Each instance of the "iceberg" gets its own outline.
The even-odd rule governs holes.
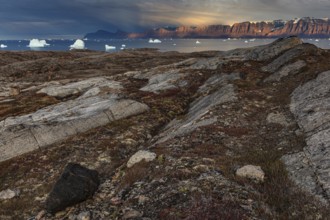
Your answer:
[[[70,49],[85,49],[85,44],[83,40],[79,39],[77,39],[74,43],[73,45],[70,45]]]
[[[26,47],[34,48],[36,48],[43,47],[51,45],[47,43],[46,40],[32,39],[31,41],[30,39],[29,45]]]
[[[124,44],[123,43],[121,47],[124,48],[127,46]]]
[[[197,40],[196,43],[197,44],[201,44],[201,42]]]
[[[7,45],[2,44],[1,43],[0,48],[7,48]]]
[[[114,50],[117,48],[115,46],[105,45],[105,50]]]
[[[154,39],[149,39],[149,43],[162,43],[159,39],[155,39],[153,40]]]

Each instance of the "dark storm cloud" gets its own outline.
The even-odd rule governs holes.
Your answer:
[[[18,38],[38,36],[49,36],[82,34],[99,29],[115,30],[117,27],[129,31],[136,31],[144,28],[165,25],[193,25],[227,23],[231,23],[249,20],[271,20],[280,18],[285,19],[291,19],[295,17],[311,16],[316,17],[327,17],[330,9],[330,0],[55,0],[19,0],[11,1],[0,0],[0,38],[11,36]]]

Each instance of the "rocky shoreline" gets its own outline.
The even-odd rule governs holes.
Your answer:
[[[288,37],[263,46],[224,52],[210,51],[186,54],[174,52],[161,53],[153,49],[127,50],[113,54],[91,51],[49,52],[0,52],[0,219],[207,219],[325,219],[329,216],[330,180],[329,169],[330,89],[330,52],[302,42],[298,37]]]

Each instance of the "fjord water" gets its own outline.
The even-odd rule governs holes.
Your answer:
[[[160,43],[149,43],[147,39],[126,39],[120,40],[115,39],[111,40],[84,40],[86,48],[90,50],[105,51],[105,45],[110,45],[116,47],[116,49],[106,51],[111,52],[121,51],[122,45],[126,45],[125,49],[148,48],[156,48],[162,51],[192,52],[214,50],[221,51],[225,51],[233,49],[250,47],[267,44],[272,42],[276,39],[162,39]],[[51,45],[41,48],[30,48],[26,46],[29,45],[29,40],[0,40],[0,44],[8,45],[6,48],[1,48],[0,51],[25,51],[29,50],[48,51],[68,51],[75,40],[45,40]],[[330,49],[330,39],[303,39],[304,42],[314,44],[319,47],[325,49]]]

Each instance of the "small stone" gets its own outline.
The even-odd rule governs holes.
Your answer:
[[[62,218],[68,213],[65,211],[59,211],[61,212],[57,212],[55,215],[55,218]]]
[[[91,215],[89,211],[84,212],[80,213],[77,217],[77,220],[90,220],[91,219]]]
[[[7,189],[8,190],[4,190],[0,192],[0,200],[6,200],[11,199],[19,195],[20,193],[20,191],[19,190],[15,190]]]
[[[11,87],[9,93],[11,96],[15,96],[19,95],[21,91],[20,92],[20,88],[16,87]]]
[[[35,218],[35,220],[40,220],[45,216],[46,212],[47,211],[43,210],[39,212]]]
[[[201,172],[208,172],[209,171],[209,167],[205,165],[198,165],[192,168],[195,170]]]
[[[141,195],[142,196],[138,196],[138,203],[141,205],[145,204],[146,202],[150,200],[148,197]]]
[[[123,217],[122,219],[126,220],[127,219],[132,219],[141,217],[144,215],[140,212],[135,210],[131,210],[127,212],[126,212]]]
[[[156,158],[156,154],[155,153],[143,150],[140,150],[132,156],[131,157],[127,163],[127,167],[129,168],[133,166],[133,165],[142,161],[142,160],[146,160],[144,161],[148,162],[152,161]]]
[[[268,123],[281,124],[279,125],[285,126],[285,127],[289,125],[289,124],[285,116],[281,113],[270,113],[267,117],[267,119],[266,119]]]
[[[110,203],[113,205],[118,205],[122,203],[122,202],[121,198],[117,197],[114,197],[110,199]]]
[[[264,180],[265,173],[263,171],[260,166],[249,165],[245,165],[247,166],[242,167],[236,171],[236,175],[240,177],[244,177],[256,180],[257,181],[263,182]]]

